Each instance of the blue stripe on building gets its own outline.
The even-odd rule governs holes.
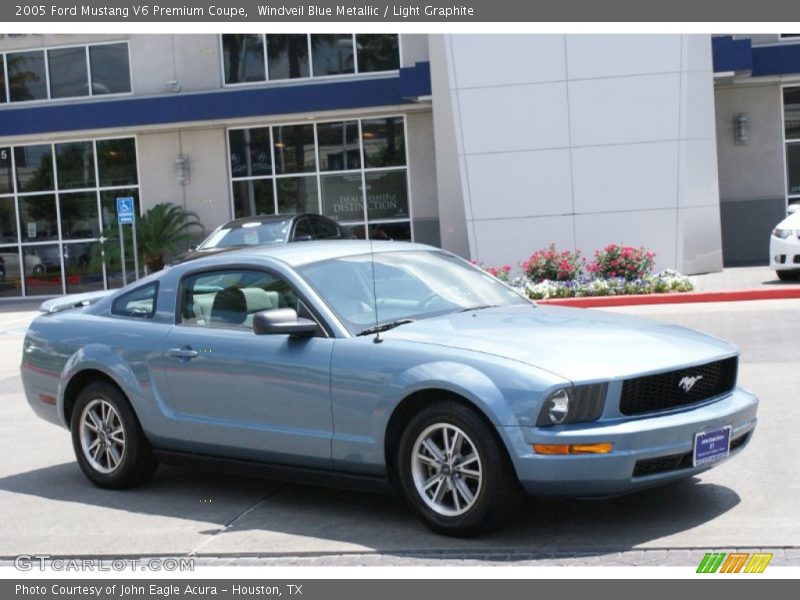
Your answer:
[[[413,103],[415,97],[431,95],[430,64],[426,62],[401,70],[398,74],[388,77],[319,82],[269,87],[227,89],[210,92],[139,98],[131,97],[60,104],[44,104],[33,106],[10,106],[0,111],[0,136],[7,136],[152,125],[278,115],[285,114],[381,107]]]
[[[712,38],[713,64],[715,73],[729,72],[748,73],[753,77],[789,74],[800,73],[800,43],[785,43],[774,45],[753,47],[750,39],[735,39],[731,36],[719,36]]]

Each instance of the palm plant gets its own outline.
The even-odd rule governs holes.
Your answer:
[[[160,270],[164,267],[166,254],[174,254],[178,245],[192,240],[203,228],[196,213],[170,203],[159,203],[145,212],[136,223],[138,257],[149,273]],[[103,243],[95,246],[94,260],[102,260],[104,255],[108,265],[119,264],[121,260],[120,249],[119,230],[118,226],[110,226],[103,232]],[[132,256],[132,235],[124,234],[126,258]]]

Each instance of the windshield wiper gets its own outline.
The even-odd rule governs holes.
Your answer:
[[[401,319],[367,328],[357,333],[357,336],[361,336],[368,335],[381,332],[386,331],[405,324],[411,323],[416,320],[407,318],[405,319]]]
[[[487,304],[485,305],[478,305],[461,309],[457,312],[467,312],[491,308],[496,308],[502,305],[496,304]]]

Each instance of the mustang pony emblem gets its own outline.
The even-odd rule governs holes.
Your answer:
[[[688,393],[698,381],[703,378],[702,374],[697,376],[685,376],[680,380],[678,384],[680,388],[682,388],[684,392]]]

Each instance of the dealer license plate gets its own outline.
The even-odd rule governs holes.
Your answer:
[[[718,429],[696,433],[694,441],[693,464],[695,467],[705,465],[727,457],[730,451],[731,425]]]

